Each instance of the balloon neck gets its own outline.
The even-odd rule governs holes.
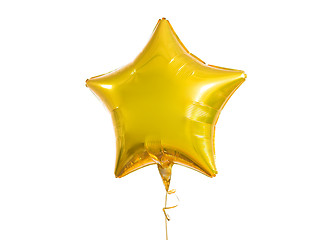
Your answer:
[[[158,169],[160,174],[163,181],[163,183],[167,192],[169,191],[169,189],[171,177],[173,163],[168,161],[166,162],[158,163]]]

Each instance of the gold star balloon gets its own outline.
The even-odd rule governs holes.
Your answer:
[[[117,150],[115,173],[115,177],[122,177],[143,167],[153,164],[157,164],[166,189],[168,191],[171,175],[171,170],[174,163],[191,168],[210,177],[214,177],[217,173],[214,158],[214,138],[215,126],[221,110],[234,92],[245,80],[246,76],[243,71],[218,67],[206,64],[187,50],[174,31],[168,20],[163,18],[159,20],[148,43],[142,51],[133,62],[117,70],[88,79],[86,84],[101,100],[107,107],[112,116],[115,130]]]

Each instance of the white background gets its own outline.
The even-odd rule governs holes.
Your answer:
[[[159,18],[166,16],[189,51],[210,64],[244,70],[248,75],[247,81],[237,90],[224,109],[217,124],[216,141],[217,166],[219,173],[216,178],[211,179],[187,168],[174,166],[172,187],[176,188],[182,204],[170,213],[172,220],[169,224],[170,239],[267,240],[287,240],[335,240],[335,191],[334,114],[335,66],[334,7],[331,1],[127,1],[31,1],[2,1],[0,7],[1,34],[0,55],[0,149],[0,240],[56,240],[165,239],[163,214],[164,188],[155,166],[146,167],[121,179],[114,178],[115,145],[113,125],[109,114],[103,106],[85,86],[86,79],[112,70],[131,62],[146,44]]]

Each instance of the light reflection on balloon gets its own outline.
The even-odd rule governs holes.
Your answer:
[[[214,158],[214,131],[220,112],[232,94],[244,81],[246,77],[243,71],[218,67],[206,64],[188,51],[179,39],[168,21],[164,18],[158,21],[150,40],[144,49],[133,62],[117,70],[87,80],[86,84],[101,100],[105,104],[112,115],[116,136],[117,154],[115,172],[115,177],[122,177],[143,167],[156,163],[166,189],[168,191],[171,177],[172,165],[179,164],[190,168],[213,178],[217,173]]]

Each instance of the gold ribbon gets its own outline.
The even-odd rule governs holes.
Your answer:
[[[175,208],[179,205],[177,204],[173,206],[167,207],[167,199],[168,195],[170,195],[174,194],[176,198],[178,201],[178,202],[180,201],[178,197],[175,193],[177,192],[175,191],[177,190],[174,189],[166,191],[165,200],[165,205],[163,209],[163,210],[165,217],[165,224],[166,236],[166,240],[168,240],[168,236],[167,221],[170,221],[170,217],[169,216],[166,212],[166,210]]]

